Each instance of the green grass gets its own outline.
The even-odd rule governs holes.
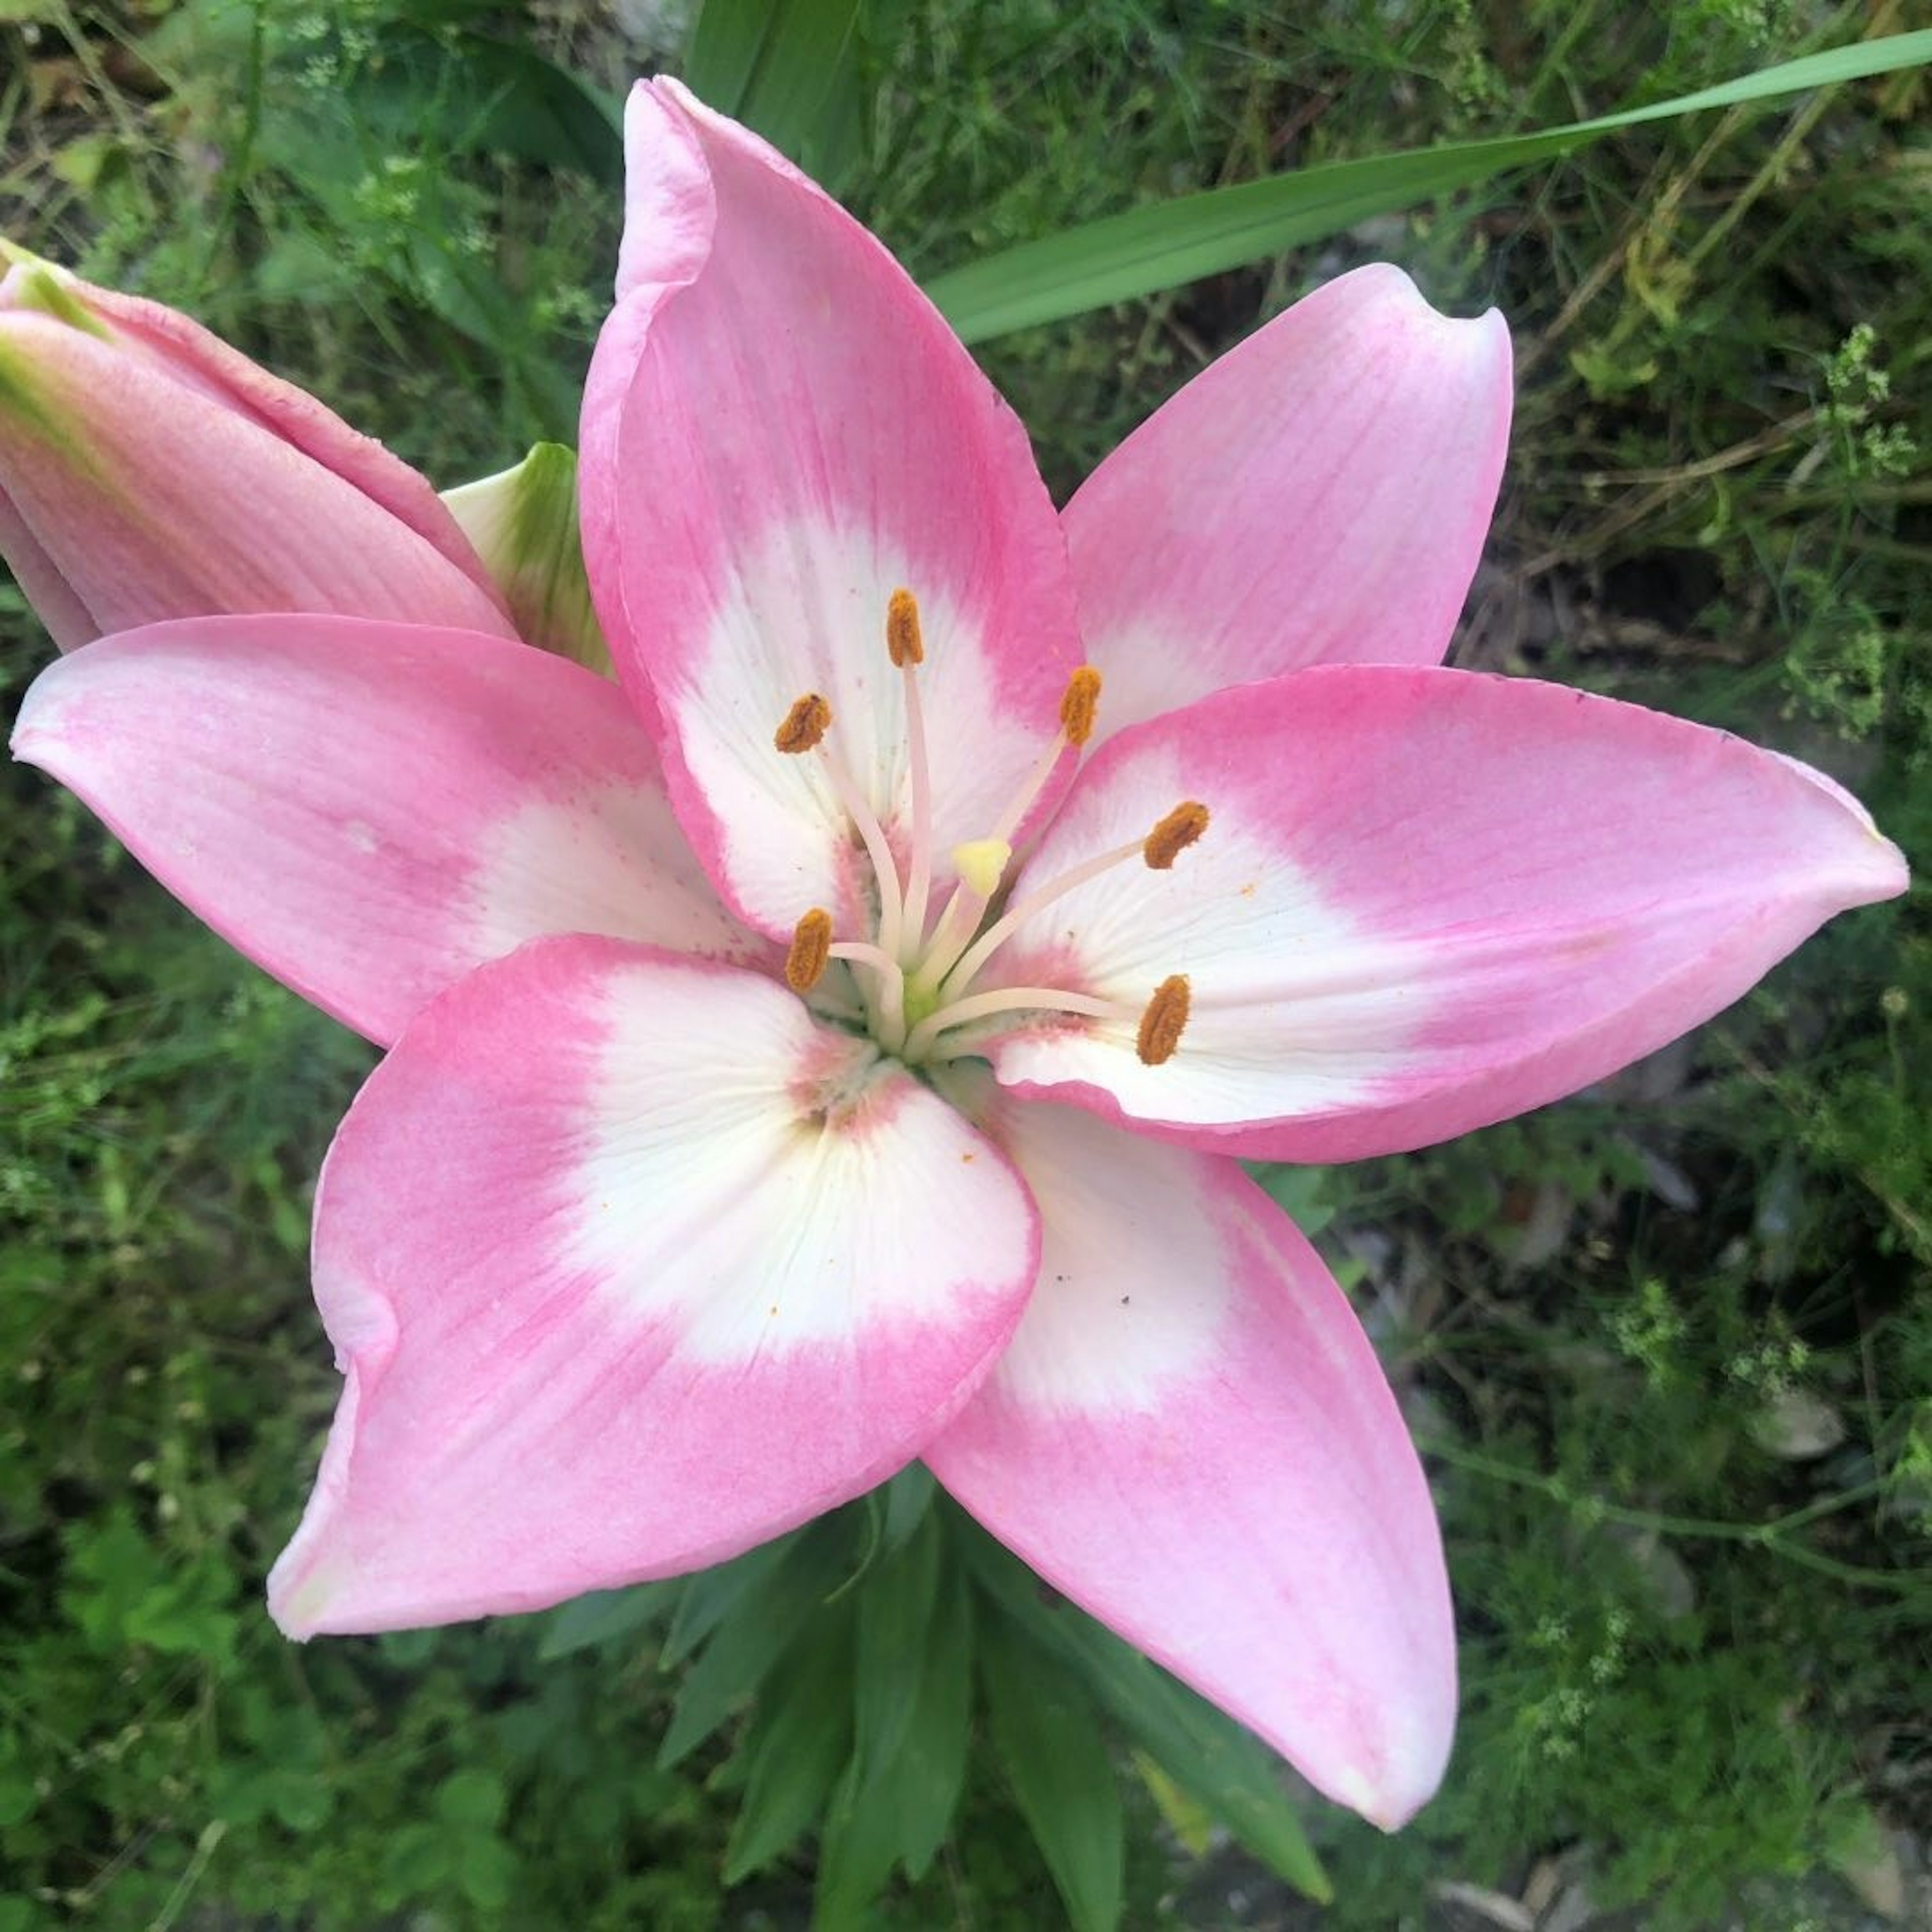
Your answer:
[[[1311,1804],[1344,1924],[1415,1922],[1427,1885],[1448,1877],[1510,1887],[1559,1852],[1586,1857],[1598,1903],[1642,1902],[1646,1924],[1792,1926],[1835,1895],[1796,1888],[1892,1826],[1932,1829],[1924,1686],[1932,1677],[1932,934],[1923,893],[1845,919],[1687,1050],[1585,1099],[1430,1154],[1284,1182],[1362,1298],[1433,1455],[1466,1636],[1462,1742],[1443,1798],[1394,1841]],[[208,940],[65,798],[14,769],[0,836],[0,1928],[284,1922],[359,1928],[409,1911],[448,1926],[714,1924],[736,1798],[725,1732],[674,1772],[651,1769],[672,1692],[650,1624],[546,1661],[538,1622],[292,1648],[266,1624],[260,1580],[298,1511],[335,1387],[303,1278],[311,1177],[368,1053]],[[1060,491],[1214,353],[1340,268],[1390,256],[1449,308],[1503,308],[1520,344],[1519,428],[1498,532],[1458,644],[1461,662],[1562,678],[1732,727],[1838,772],[1922,866],[1932,850],[1932,241],[1924,228],[1927,82],[1908,75],[1618,136],[1575,160],[1164,296],[985,344]],[[182,303],[451,483],[562,434],[599,314],[618,222],[592,119],[561,70],[614,88],[628,64],[600,9],[549,9],[541,29],[405,0],[331,8],[206,0],[95,13],[29,0],[0,28],[0,224],[86,273]],[[1303,22],[1262,3],[900,4],[872,10],[845,196],[926,276],[1079,220],[1279,167],[1538,127],[1693,88],[1866,29],[1865,11],[1762,5],[1334,8]],[[982,1740],[958,1829],[932,1875],[880,1923],[1036,1924],[1048,1878]],[[1204,1900],[1144,1792],[1130,1803],[1129,1924],[1234,1922],[1222,1891]],[[729,1897],[728,1922],[796,1922],[812,1862],[803,1843]],[[18,601],[0,605],[10,710],[46,650]],[[1840,1439],[1799,1459],[1786,1426],[1801,1404]]]

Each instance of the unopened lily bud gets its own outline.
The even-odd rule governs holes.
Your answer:
[[[165,618],[262,610],[347,615],[514,634],[489,574],[426,479],[301,390],[278,379],[188,319],[161,304],[96,287],[10,244],[0,244],[0,551],[62,649]]]

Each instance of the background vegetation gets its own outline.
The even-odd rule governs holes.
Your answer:
[[[0,1932],[40,1926],[667,1927],[805,1922],[823,1812],[828,1917],[871,1888],[850,1726],[866,1724],[866,1658],[916,1655],[928,1702],[956,1701],[959,1764],[928,1766],[928,1859],[866,1922],[1004,1927],[1106,1918],[1123,1844],[1128,1924],[1300,1924],[1300,1905],[1183,1785],[1080,1628],[1036,1604],[915,1482],[706,1587],[440,1634],[290,1647],[261,1611],[260,1578],[296,1515],[335,1388],[303,1279],[311,1177],[368,1052],[231,956],[164,898],[64,795],[14,770],[0,825]],[[1792,1928],[1906,1915],[1932,1821],[1932,934],[1924,891],[1843,920],[1712,1030],[1580,1100],[1424,1156],[1270,1177],[1357,1292],[1433,1462],[1463,1622],[1466,1718],[1444,1796],[1396,1840],[1309,1802],[1340,1924],[1581,1925],[1621,1906],[1641,1924]],[[1320,279],[1365,258],[1400,260],[1444,308],[1502,307],[1518,335],[1521,401],[1504,506],[1456,661],[1580,682],[1746,731],[1846,778],[1923,869],[1932,853],[1931,115],[1917,73],[1634,129],[1556,161],[1169,293],[984,343],[1060,491],[1198,366]],[[0,229],[87,274],[185,306],[451,484],[573,430],[574,398],[615,256],[615,155],[603,103],[636,70],[680,59],[688,24],[670,5],[297,0],[0,0]],[[923,278],[1112,211],[1286,167],[1572,121],[1904,24],[1892,8],[1768,0],[1274,7],[1257,0],[872,0],[830,84],[781,105],[808,158]],[[18,596],[0,587],[0,676],[10,710],[48,649]],[[950,1611],[977,1605],[979,1699]]]

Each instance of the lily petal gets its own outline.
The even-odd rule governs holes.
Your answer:
[[[1437,1786],[1449,1751],[1456,1703],[1455,1643],[1442,1549],[1426,1484],[1374,1354],[1343,1296],[1305,1239],[1234,1162],[1136,1139],[1076,1109],[1010,1103],[992,1125],[1038,1203],[1043,1234],[1040,1283],[1007,1354],[956,1422],[924,1454],[946,1488],[1046,1579],[1282,1750],[1320,1790],[1390,1829],[1410,1816]]]
[[[28,692],[13,749],[78,793],[169,889],[238,948],[298,992],[379,1042],[393,1041],[418,1006],[476,966],[545,934],[586,931],[743,961],[764,958],[768,949],[730,920],[677,835],[650,740],[608,681],[529,646],[479,634],[333,618],[285,616],[182,620],[103,640],[50,666]]]
[[[1087,770],[1014,893],[1137,832],[1182,798],[1208,806],[1208,832],[1165,873],[1133,866],[1084,885],[1036,917],[998,958],[1003,981],[1079,986],[1137,1010],[1170,974],[1188,977],[1191,1008],[1177,1050],[1163,1064],[1141,1063],[1132,1023],[1071,1022],[1012,1035],[991,1049],[1000,1080],[1028,1094],[1052,1093],[1154,1131],[1252,1157],[1328,1161],[1417,1147],[1528,1110],[1601,1078],[1720,1011],[1834,913],[1903,891],[1904,862],[1854,800],[1820,774],[1724,734],[1554,686],[1435,669],[1334,666],[1220,694],[1121,735]]]
[[[1469,322],[1440,315],[1398,268],[1374,264],[1330,281],[1215,362],[1128,438],[1077,492],[1064,513],[1088,650],[1108,680],[1100,724],[1108,732],[1228,686],[1327,662],[1437,663],[1443,656],[1479,558],[1499,484],[1511,414],[1511,356],[1507,326],[1494,310]]]
[[[909,587],[921,605],[927,658],[920,676],[930,736],[938,872],[953,845],[983,837],[1054,735],[1078,637],[1063,540],[1022,427],[923,296],[876,241],[766,145],[663,80],[633,91],[626,118],[630,202],[616,307],[600,339],[586,394],[581,442],[586,562],[620,674],[634,693],[653,692],[674,802],[714,880],[748,921],[779,937],[809,906],[853,907],[849,822],[817,755],[779,756],[772,736],[796,698],[814,692],[830,700],[833,750],[902,851],[910,819],[904,700],[884,640],[890,593]]]
[[[313,1498],[269,1583],[272,1611],[291,1635],[394,1628],[543,1606],[566,1597],[718,1562],[860,1492],[901,1467],[964,1400],[1011,1335],[1035,1275],[1038,1226],[1025,1190],[998,1151],[934,1095],[861,1042],[819,1028],[794,997],[762,977],[603,939],[542,940],[468,977],[420,1014],[370,1080],[337,1135],[318,1194],[314,1256],[316,1298],[347,1380]]]

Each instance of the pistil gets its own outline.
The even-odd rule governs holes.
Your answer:
[[[1199,839],[1210,821],[1207,808],[1196,801],[1184,801],[1162,818],[1144,838],[1124,844],[1058,875],[1014,905],[968,948],[946,975],[939,994],[949,1003],[961,994],[995,952],[1028,920],[1072,890],[1138,856],[1150,869],[1169,870],[1180,852]]]
[[[911,980],[915,988],[928,994],[937,990],[970,941],[1000,884],[1012,850],[1011,842],[1067,749],[1084,748],[1095,728],[1101,684],[1100,673],[1092,666],[1082,665],[1072,672],[1060,706],[1060,733],[1043,751],[986,838],[956,847],[952,856],[962,883],[955,888]]]

